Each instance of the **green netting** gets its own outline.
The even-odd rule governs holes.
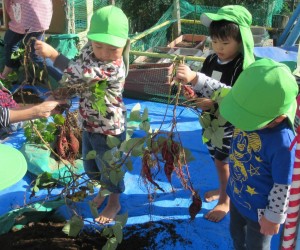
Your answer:
[[[172,64],[173,59],[159,58],[151,56],[138,56],[131,54],[130,59],[131,67],[126,82],[124,95],[130,97],[149,100],[159,102],[166,102],[170,91],[168,86],[172,80],[171,72],[166,64],[165,68],[158,63],[168,63]],[[172,5],[164,14],[153,27],[141,33],[131,36],[132,41],[131,48],[132,51],[140,51],[157,52],[163,54],[168,54],[175,52],[168,49],[167,45],[176,38],[172,37],[174,24],[177,20],[173,16],[174,5]],[[181,30],[182,34],[195,34],[208,35],[208,29],[199,23],[200,15],[205,12],[216,12],[222,6],[206,6],[194,5],[184,0],[180,0],[180,15],[181,19],[185,19],[191,21],[187,23],[181,21]],[[272,16],[280,12],[283,5],[283,0],[265,0],[263,1],[254,1],[253,4],[243,5],[251,12],[253,19],[253,25],[268,27],[272,26]],[[185,61],[196,69],[201,68],[201,62]],[[203,51],[204,41],[202,45],[196,42],[193,47]],[[154,81],[151,74],[159,75],[162,79]],[[191,52],[190,56],[199,56],[198,52]],[[179,44],[175,44],[175,50],[179,48]],[[143,68],[138,68],[138,64],[143,64]],[[171,100],[175,95],[171,95]],[[144,69],[149,66],[148,70]],[[140,75],[144,76],[141,79]],[[177,54],[182,54],[181,52]]]
[[[128,79],[126,80],[124,96],[146,99],[149,100],[166,102],[169,92],[169,85],[171,76],[169,71],[154,64],[163,63],[172,63],[172,59],[153,58],[153,56],[137,56],[130,53],[130,62],[135,69],[130,69]],[[172,53],[166,49],[167,44],[174,40],[173,33],[173,25],[176,21],[173,16],[174,5],[172,5],[161,17],[154,26],[142,33],[131,35],[132,42],[131,47],[131,51],[156,52],[163,54]],[[89,20],[95,10],[111,3],[107,0],[68,0],[66,8],[68,23],[68,29],[69,33],[77,33],[86,32],[89,24]],[[222,1],[214,1],[221,6],[213,6],[194,5],[185,0],[180,0],[180,18],[190,20],[189,23],[181,22],[181,28],[182,34],[198,34],[207,35],[209,30],[204,26],[199,24],[200,16],[203,12],[215,12],[222,6]],[[282,9],[284,0],[265,0],[261,1],[252,1],[252,4],[243,5],[251,12],[253,19],[253,25],[257,25],[267,27],[271,27],[272,23],[272,18],[274,14],[278,14]],[[163,80],[157,81],[153,81],[149,74],[144,74],[154,68],[150,73],[162,76]],[[146,71],[135,67],[137,63],[142,64],[151,64]],[[131,77],[133,74],[138,75],[139,70],[145,76],[143,79],[136,77]],[[198,62],[191,62],[192,66],[197,68],[202,65]],[[115,1],[116,6],[122,8],[122,0]],[[235,1],[242,6],[244,1]],[[170,79],[166,83],[165,79]],[[146,76],[150,77],[148,80]]]
[[[90,18],[94,11],[102,7],[106,6],[110,4],[110,0],[68,0],[67,3],[67,19],[69,22],[69,32],[72,33],[76,33],[76,34],[87,30],[89,18]],[[117,3],[120,1],[116,1],[116,6],[121,5]]]
[[[51,45],[53,47],[58,51],[70,59],[73,59],[78,53],[78,48],[77,48],[79,41],[79,36],[75,34],[60,34],[58,35],[50,35],[47,39],[47,43]]]

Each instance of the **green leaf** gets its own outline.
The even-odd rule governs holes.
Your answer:
[[[148,121],[149,118],[148,115],[149,117],[148,112],[148,108],[145,108],[142,115],[141,120],[144,121]]]
[[[206,112],[204,113],[200,116],[199,115],[199,120],[201,127],[205,129],[209,127],[210,127],[211,121],[211,117],[209,113]]]
[[[104,101],[105,100],[99,100],[97,101],[92,103],[92,108],[96,110],[103,116],[105,116],[106,115],[107,107]]]
[[[92,98],[93,102],[92,104],[92,108],[96,110],[103,116],[107,115],[106,114],[107,108],[105,101],[105,97],[107,85],[107,79],[100,81],[92,86],[91,88],[92,94],[93,92]]]
[[[90,209],[90,210],[92,214],[93,218],[97,218],[99,215],[97,205],[95,202],[91,201],[88,202]]]
[[[131,152],[132,156],[141,156],[144,152],[144,140],[139,140],[138,143],[136,143],[134,147],[133,147]]]
[[[128,214],[127,212],[125,213],[120,215],[116,215],[115,220],[117,222],[122,223],[120,224],[124,227],[126,225],[128,218]]]
[[[132,171],[133,169],[133,165],[131,160],[129,160],[125,162],[125,165],[128,170],[128,171]]]
[[[113,231],[111,227],[105,227],[101,233],[104,237],[111,237],[113,235]]]
[[[130,115],[129,120],[132,121],[141,121],[140,111],[141,107],[140,103],[137,103],[132,109],[130,113]]]
[[[123,171],[110,170],[109,176],[111,181],[114,185],[117,185],[124,176],[124,175]]]
[[[203,141],[204,143],[210,140],[212,136],[213,133],[211,128],[208,128],[204,130],[203,135],[204,140]]]
[[[114,185],[117,185],[119,181],[117,178],[117,174],[115,170],[110,170],[109,175],[109,177],[111,181]]]
[[[86,156],[86,160],[91,160],[96,158],[97,154],[95,150],[92,150],[91,152],[90,150]]]
[[[126,133],[126,140],[130,139],[131,138],[133,134],[135,129],[129,128],[127,128]]]
[[[54,118],[54,122],[59,125],[63,125],[65,121],[65,117],[61,114],[56,114],[52,117]]]
[[[120,140],[118,138],[114,136],[108,135],[107,138],[107,145],[111,148],[113,148],[120,145]]]
[[[115,237],[108,239],[104,247],[102,247],[102,250],[113,250],[117,249],[118,243]]]
[[[134,147],[138,144],[145,142],[144,141],[144,140],[140,138],[132,138],[128,140],[121,143],[120,150],[123,152],[127,153]]]
[[[33,188],[33,190],[35,193],[39,192],[39,188],[35,185]]]
[[[103,155],[101,160],[101,164],[107,164],[111,165],[109,164],[114,164],[115,160],[114,162],[114,158],[112,154],[111,155],[111,151],[106,151]]]
[[[213,132],[217,131],[219,128],[219,124],[217,119],[213,119],[211,123],[211,127]]]
[[[151,131],[150,123],[146,120],[147,121],[142,121],[144,122],[140,123],[139,127],[140,129],[146,131],[144,132],[150,133]]]
[[[226,120],[220,115],[219,114],[218,119],[219,126],[224,126],[226,124],[227,120]]]
[[[220,128],[216,130],[212,135],[211,139],[212,145],[213,143],[216,147],[221,148],[222,148],[223,142],[223,140],[222,140],[224,136],[224,128],[222,127],[218,127]]]
[[[82,228],[83,228],[84,224],[83,219],[78,216],[74,215],[71,219],[71,220],[67,222],[67,224],[63,227],[62,231],[68,235],[68,236],[75,237],[78,235]]]
[[[123,229],[122,225],[120,223],[116,223],[116,224],[112,226],[113,232],[116,238],[116,239],[119,244],[122,242],[123,238],[123,233],[122,229]]]

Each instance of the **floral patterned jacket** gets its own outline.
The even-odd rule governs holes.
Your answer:
[[[89,42],[82,50],[78,58],[74,61],[70,61],[66,69],[64,69],[64,74],[61,81],[62,85],[76,84],[81,83],[86,84],[90,84],[92,88],[87,88],[80,94],[79,111],[80,115],[79,119],[81,122],[83,129],[89,132],[98,133],[109,135],[118,135],[125,131],[126,109],[123,99],[122,94],[124,87],[126,73],[124,63],[122,59],[110,62],[103,62],[94,57],[92,47]],[[105,94],[100,100],[95,99],[95,88],[92,87],[97,83],[101,84],[105,82],[106,85]],[[98,101],[102,101],[105,106],[105,114],[94,108],[93,104]],[[59,61],[54,63],[59,65]]]

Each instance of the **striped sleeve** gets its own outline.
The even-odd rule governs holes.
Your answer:
[[[3,128],[8,126],[9,124],[9,110],[10,109],[6,108],[0,106],[0,128]]]

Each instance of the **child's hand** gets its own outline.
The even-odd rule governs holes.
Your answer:
[[[261,227],[260,232],[261,233],[264,235],[273,235],[278,233],[279,232],[280,224],[274,223],[266,219],[263,215],[259,221],[260,227]]]
[[[59,54],[52,46],[42,41],[38,40],[37,39],[34,46],[35,50],[35,53],[39,56],[46,58],[50,58],[53,62]]]
[[[214,101],[208,98],[196,98],[194,102],[198,108],[199,108],[204,111],[211,110],[215,103]]]
[[[183,89],[183,91],[184,97],[188,100],[192,99],[196,97],[196,95],[194,91],[191,87],[191,86],[186,85],[182,85]]]
[[[183,64],[179,64],[179,66],[177,67],[175,79],[176,80],[179,82],[183,82],[181,83],[186,84],[190,82],[194,84],[197,82],[193,82],[196,80],[197,73],[191,70],[188,65]]]

